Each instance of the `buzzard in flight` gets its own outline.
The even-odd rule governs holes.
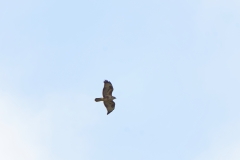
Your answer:
[[[103,101],[104,104],[108,112],[107,111],[107,115],[111,113],[114,110],[115,106],[115,102],[113,100],[117,98],[113,96],[112,97],[113,87],[110,81],[106,80],[104,82],[104,87],[102,92],[103,96],[103,98],[95,98],[95,100],[96,102]]]

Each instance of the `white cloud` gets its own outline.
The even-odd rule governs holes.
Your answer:
[[[33,145],[24,139],[21,134],[22,131],[19,130],[19,126],[17,127],[13,125],[7,125],[1,122],[0,125],[0,142],[1,140],[0,147],[1,153],[0,155],[0,159],[9,160],[40,160],[41,154],[40,156],[39,148]]]
[[[226,53],[221,53],[214,55],[210,61],[205,65],[202,71],[203,75],[202,74],[204,87],[207,92],[214,95],[218,95],[223,97],[229,101],[236,98],[236,95],[239,95],[238,90],[239,92],[240,86],[240,77],[238,73],[239,71],[240,65],[238,61],[240,59],[240,55],[229,52],[228,54]]]
[[[239,113],[240,109],[239,108],[240,104],[239,100],[240,80],[239,71],[240,65],[238,61],[240,58],[239,52],[235,52],[230,47],[227,53],[227,47],[224,51],[220,51],[211,58],[205,66],[202,71],[203,83],[203,88],[206,92],[205,93],[210,95],[210,96],[218,99],[220,106],[211,106],[215,107],[217,114],[219,109],[224,110],[224,117],[218,120],[220,124],[219,127],[213,126],[211,131],[209,133],[209,144],[201,154],[197,156],[195,160],[240,160],[240,129],[239,125],[240,121]]]
[[[240,158],[240,139],[239,135],[240,133],[239,120],[237,121],[234,120],[227,123],[221,127],[217,130],[212,132],[210,135],[210,144],[206,150],[200,155],[198,155],[198,157],[194,160],[239,160]]]
[[[203,0],[198,9],[196,18],[196,23],[197,33],[199,33],[199,37],[201,37],[205,39],[205,43],[206,43],[211,43],[211,48],[216,46],[213,46],[217,43],[218,48],[219,47],[223,45],[226,46],[226,42],[229,46],[229,43],[238,42],[240,33],[239,28],[240,23],[239,22],[240,9],[239,11],[240,3],[240,1],[232,0],[228,1],[222,0]],[[213,40],[211,39],[214,38]]]
[[[203,6],[210,9],[210,8],[212,9],[216,8],[214,9],[218,8],[231,9],[231,10],[235,8],[236,10],[240,5],[240,1],[236,0],[203,0],[202,2]]]
[[[1,93],[0,96],[0,117],[1,115],[0,122],[0,159],[9,160],[40,160],[43,158],[47,159],[46,153],[42,153],[43,149],[41,145],[38,145],[31,141],[34,141],[31,131],[30,133],[27,132],[27,128],[30,127],[29,124],[25,124],[24,122],[26,119],[33,122],[36,121],[30,117],[27,113],[25,113],[18,108],[20,106],[24,104],[20,101],[6,94]]]
[[[86,129],[90,128],[97,123],[100,123],[98,115],[106,114],[105,108],[101,105],[96,107],[96,105],[93,98],[75,93],[68,92],[62,93],[54,93],[46,95],[43,98],[33,99],[33,97],[25,97],[18,95],[9,94],[0,92],[0,159],[9,160],[42,160],[64,159],[64,156],[69,155],[76,158],[85,159],[89,157],[92,146],[90,144],[85,134],[79,136],[79,133]]]

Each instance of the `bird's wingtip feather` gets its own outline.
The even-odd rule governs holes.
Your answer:
[[[104,83],[112,83],[110,81],[106,80],[105,79]]]

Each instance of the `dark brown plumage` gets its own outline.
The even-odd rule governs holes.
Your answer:
[[[113,100],[117,98],[113,96],[112,97],[113,87],[110,81],[106,80],[104,82],[104,87],[102,92],[103,98],[95,98],[95,100],[96,102],[103,101],[104,104],[108,112],[107,111],[107,115],[111,113],[115,108],[115,102]]]

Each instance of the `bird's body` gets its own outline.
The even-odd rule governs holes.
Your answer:
[[[96,103],[97,102],[102,101],[111,101],[115,99],[115,97],[113,96],[109,96],[111,95],[107,96],[103,98],[95,98]]]
[[[104,86],[102,94],[103,94],[103,98],[95,98],[95,100],[96,102],[103,101],[104,104],[108,112],[107,114],[111,113],[115,108],[115,104],[113,100],[117,98],[113,96],[112,97],[113,87],[110,81],[105,80],[104,82]]]

